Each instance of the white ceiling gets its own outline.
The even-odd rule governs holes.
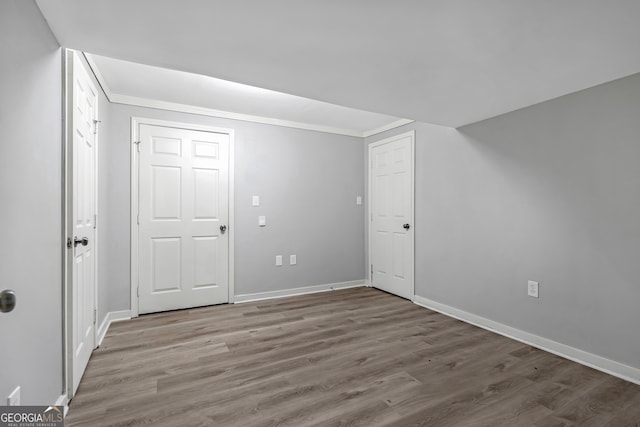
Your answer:
[[[208,76],[135,63],[96,55],[86,54],[87,58],[111,101],[137,105],[143,105],[253,121],[326,131],[355,136],[363,136],[377,129],[383,129],[391,125],[407,122],[391,116],[368,112],[269,90],[213,78]]]
[[[640,0],[415,0],[381,1],[361,0],[237,0],[36,0],[62,46],[115,58],[196,73],[359,109],[456,127],[639,72]]]

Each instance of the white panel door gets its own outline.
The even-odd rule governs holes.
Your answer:
[[[229,211],[229,134],[191,130],[145,124],[140,124],[138,149],[139,153],[139,183],[138,272],[139,314],[223,303],[229,302],[229,243],[227,230]]]
[[[72,336],[73,395],[76,391],[95,345],[95,260],[96,165],[97,91],[76,53],[74,53],[72,63],[72,115],[71,119],[72,137],[71,151],[72,175],[72,234],[71,249],[73,253],[73,264],[71,268],[72,280]]]
[[[414,292],[413,183],[413,134],[406,134],[398,138],[386,140],[370,146],[370,237],[371,283],[375,287],[402,297],[412,299]]]

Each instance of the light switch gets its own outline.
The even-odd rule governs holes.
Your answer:
[[[260,203],[259,196],[252,196],[252,206],[256,207],[260,205]]]
[[[362,198],[361,196],[357,196],[356,199],[356,204],[358,205],[362,205]]]
[[[534,281],[528,281],[528,296],[534,297],[535,298],[539,298],[539,283]]]
[[[282,266],[283,264],[283,260],[281,255],[277,255],[276,258],[275,265],[278,266]]]
[[[259,226],[263,227],[266,226],[266,217],[264,216],[259,216],[258,221]]]
[[[297,256],[295,255],[290,255],[290,265],[296,265],[297,261]]]

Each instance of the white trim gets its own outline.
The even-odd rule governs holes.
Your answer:
[[[345,289],[366,286],[366,280],[355,280],[357,281],[352,281],[328,284],[308,286],[304,287],[289,289],[248,294],[236,295],[235,299],[235,303],[242,303],[279,298],[323,292],[331,291],[341,289]]]
[[[517,329],[495,321],[416,295],[413,302],[418,305],[441,313],[454,318],[515,340],[570,360],[631,382],[640,385],[640,369],[626,365],[586,351],[578,349],[562,343]]]
[[[131,319],[131,310],[124,310],[122,311],[108,312],[100,326],[98,330],[98,338],[97,345],[100,346],[106,335],[111,324],[115,322]]]
[[[111,102],[121,104],[143,107],[179,112],[221,118],[243,121],[301,129],[343,135],[347,136],[362,137],[363,133],[357,131],[321,125],[317,125],[272,118],[229,112],[190,105],[157,100],[118,94],[112,94],[111,98]]]
[[[411,295],[415,295],[415,227],[416,223],[415,208],[415,129],[396,135],[371,143],[367,145],[367,164],[366,168],[368,177],[367,183],[368,189],[367,211],[365,220],[368,239],[367,258],[368,264],[366,267],[366,281],[370,287],[374,287],[371,276],[371,271],[372,259],[371,255],[372,251],[372,223],[371,219],[372,205],[372,157],[371,155],[373,148],[407,137],[411,137],[411,224],[411,243],[413,247],[413,271],[411,272],[413,289],[412,288]]]
[[[94,313],[93,325],[94,333],[94,349],[98,347],[97,318],[97,312],[99,304],[98,298],[99,290],[99,251],[100,241],[99,206],[99,177],[100,173],[99,166],[100,134],[99,123],[101,123],[99,113],[100,96],[97,87],[96,92],[95,119],[98,121],[93,123],[95,132],[94,133],[94,213],[94,245],[93,249],[94,267],[94,307],[93,305]],[[90,74],[91,70],[86,70],[90,80]]]
[[[137,290],[138,278],[138,226],[137,222],[139,197],[138,190],[139,160],[135,142],[139,140],[138,129],[143,124],[217,133],[227,134],[229,138],[229,177],[228,181],[229,213],[228,226],[229,246],[228,303],[234,302],[235,282],[234,268],[235,262],[235,221],[234,217],[235,183],[234,176],[235,148],[234,129],[155,119],[136,117],[131,117],[131,216],[130,220],[131,228],[131,304],[130,317],[134,318],[139,316],[138,294]]]
[[[138,119],[132,116],[131,121],[131,175],[130,179],[131,183],[131,210],[130,227],[131,231],[130,242],[131,246],[130,283],[130,309],[132,318],[138,317],[139,313],[138,292],[138,226],[137,222],[138,210],[138,178],[139,172],[137,147],[134,141],[138,141]]]
[[[228,222],[228,231],[229,235],[228,250],[229,255],[228,262],[228,303],[235,303],[235,248],[235,219],[235,178],[235,137],[234,130],[229,130],[228,186],[229,187],[228,198],[228,213],[229,217]]]
[[[62,330],[63,342],[63,376],[62,380],[64,396],[68,398],[69,386],[72,381],[71,371],[72,367],[71,361],[72,349],[69,327],[71,320],[71,307],[70,270],[69,266],[70,258],[66,244],[69,234],[69,217],[71,210],[68,205],[68,199],[71,195],[68,188],[69,182],[69,172],[70,166],[68,156],[69,143],[70,143],[68,130],[70,110],[69,105],[70,98],[69,87],[71,81],[69,59],[69,50],[62,48],[62,55],[62,116],[62,205],[62,237],[61,241],[62,251],[62,298],[63,326]]]
[[[58,397],[58,398],[54,404],[56,406],[63,406],[64,408],[63,414],[65,418],[66,417],[68,412],[69,406],[68,408],[69,400],[67,394],[63,394]]]
[[[112,97],[113,93],[110,89],[93,58],[92,55],[82,52],[92,72],[98,83],[101,87],[108,101],[112,103]]]
[[[59,396],[54,404],[56,406],[67,406],[67,405],[69,402],[68,398],[66,394],[63,394]]]
[[[392,142],[406,137],[410,137],[414,143],[415,139],[415,130],[411,130],[406,132],[386,138],[378,141],[372,142],[368,144],[369,150],[372,148]]]
[[[362,132],[362,137],[364,138],[368,137],[390,130],[409,124],[414,122],[414,120],[408,119],[400,119],[398,120],[383,126],[377,128]]]
[[[414,120],[406,119],[400,119],[385,125],[370,130],[362,131],[292,121],[267,117],[231,112],[184,104],[126,95],[115,93],[110,89],[105,80],[91,54],[83,53],[96,79],[102,88],[109,102],[127,105],[143,107],[222,118],[300,129],[364,138],[414,122]]]

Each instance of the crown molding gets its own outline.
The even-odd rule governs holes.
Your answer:
[[[368,131],[362,132],[362,137],[366,138],[377,134],[409,124],[414,122],[414,120],[408,119],[400,119],[388,124]]]

